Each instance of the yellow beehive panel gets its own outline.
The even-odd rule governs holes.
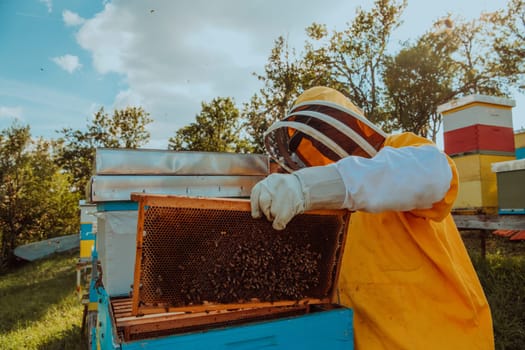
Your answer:
[[[81,240],[80,243],[80,258],[89,258],[91,257],[92,249],[94,244],[94,240]]]
[[[498,203],[497,190],[497,185],[495,181],[474,180],[474,181],[459,182],[459,188],[458,195],[454,204],[453,209],[476,209],[488,214],[492,214],[497,212]]]
[[[519,132],[515,133],[515,148],[521,148],[525,147],[525,131],[521,131],[523,132]]]
[[[498,206],[497,182],[498,181],[481,181],[482,195],[482,199],[483,207],[488,208],[497,208]],[[494,177],[496,176],[494,173]]]
[[[478,208],[482,207],[482,196],[481,181],[476,180],[474,181],[470,181],[460,182],[458,194],[455,202],[453,208],[455,209]]]
[[[501,162],[515,159],[516,158],[513,156],[493,155],[481,154],[473,154],[464,156],[454,157],[453,159],[456,165],[460,182],[485,180],[484,181],[490,180],[490,181],[496,182],[496,178],[491,168],[491,164],[497,162]]]

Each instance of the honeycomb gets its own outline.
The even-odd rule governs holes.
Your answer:
[[[132,295],[138,305],[149,306],[177,307],[213,303],[226,304],[258,301],[265,302],[311,298],[321,299],[329,297],[334,285],[345,232],[345,216],[338,214],[302,214],[295,217],[283,231],[275,231],[267,220],[252,218],[249,210],[236,210],[216,208],[184,208],[165,206],[145,205],[144,216],[142,238],[142,249],[138,251],[139,276],[135,275],[135,283],[139,283],[138,295]]]

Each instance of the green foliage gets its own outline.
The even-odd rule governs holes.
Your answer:
[[[314,23],[305,29],[310,40],[305,43],[304,52],[299,55],[291,48],[283,37],[279,37],[275,42],[263,75],[256,75],[265,85],[244,107],[243,116],[247,120],[246,127],[257,152],[262,152],[264,148],[263,134],[270,125],[284,117],[299,94],[311,87],[320,85],[333,87],[343,93],[364,110],[369,119],[380,124],[388,130],[390,126],[384,108],[382,93],[384,88],[380,81],[386,58],[386,49],[391,33],[399,24],[399,17],[406,5],[405,1],[399,2],[392,0],[377,0],[370,11],[358,9],[356,16],[346,29],[340,32],[329,33],[325,25]]]
[[[304,77],[308,69],[304,66],[304,62],[297,58],[295,51],[290,49],[286,40],[281,36],[276,40],[264,69],[264,75],[256,75],[259,80],[264,83],[264,87],[259,90],[258,94],[253,95],[249,103],[245,104],[242,113],[243,117],[246,121],[246,129],[251,138],[254,147],[254,151],[261,153],[264,151],[264,143],[263,134],[270,125],[284,117],[298,95],[307,87],[306,84],[314,84],[315,80],[310,76],[315,75],[315,71],[311,70],[308,79]]]
[[[513,256],[507,256],[500,254],[489,254],[486,259],[482,259],[477,255],[473,260],[479,277],[491,308],[496,344],[496,349],[507,350],[517,349],[522,349],[525,342],[525,255]]]
[[[434,40],[433,36],[422,37],[414,46],[406,47],[399,52],[397,56],[386,60],[384,75],[384,81],[386,88],[386,102],[391,114],[395,129],[411,131],[424,137],[430,137],[435,143],[437,133],[441,124],[441,117],[437,111],[438,106],[449,101],[455,95],[451,88],[453,77],[454,63],[450,57],[451,51],[450,45],[442,45]]]
[[[60,172],[58,167],[54,163],[52,156],[52,144],[41,139],[32,141],[28,126],[21,126],[15,123],[11,127],[0,132],[0,261],[0,271],[13,261],[13,251],[18,245],[33,241],[56,236],[70,234],[78,231],[79,227],[77,211],[78,197],[69,191],[69,178]]]
[[[330,78],[324,80],[332,82],[331,86],[339,90],[347,96],[358,106],[363,109],[366,116],[372,121],[382,125],[385,129],[389,129],[388,119],[384,109],[382,76],[386,61],[388,57],[387,48],[392,33],[400,24],[400,17],[406,6],[406,1],[386,0],[376,0],[373,7],[368,11],[358,7],[355,16],[345,29],[339,32],[335,30],[329,37],[326,31],[324,36],[319,30],[313,30],[316,26],[308,28],[310,38],[318,41],[328,39],[320,48],[314,49],[315,45],[307,46],[306,58],[309,62],[308,66],[320,65],[325,66],[325,71],[330,72]]]
[[[57,164],[68,174],[72,177],[73,191],[84,195],[87,184],[92,174],[92,169],[94,161],[96,148],[102,147],[115,148],[137,148],[149,142],[150,133],[146,130],[146,126],[153,121],[142,107],[128,107],[122,110],[114,110],[112,117],[101,108],[94,115],[92,121],[88,123],[86,131],[76,130],[69,128],[64,128],[58,131],[63,136],[59,139],[60,147],[58,151]]]
[[[477,93],[500,96],[506,90],[503,70],[495,69],[492,63],[496,58],[496,54],[492,47],[492,39],[491,32],[484,22],[479,20],[465,21],[460,18],[452,19],[446,18],[437,21],[432,32],[428,35],[432,35],[442,38],[442,43],[452,48],[450,56],[454,61],[455,66],[451,73],[454,80],[451,87],[458,96]],[[444,28],[442,23],[447,23]]]
[[[506,238],[491,234],[487,232],[474,230],[462,232],[462,236],[483,288],[491,309],[495,337],[496,349],[501,350],[522,349],[525,342],[525,241],[512,241]],[[486,252],[486,258],[482,257],[482,252]]]
[[[0,307],[2,311],[0,319],[0,348],[5,350],[32,349],[46,349],[51,350],[68,349],[86,349],[81,336],[82,311],[83,307],[75,293],[75,265],[78,258],[78,251],[70,253],[58,254],[43,260],[21,266],[0,277]]]
[[[14,123],[10,128],[3,130],[0,134],[0,174],[1,178],[0,187],[0,231],[1,235],[0,256],[0,272],[13,258],[12,253],[16,245],[16,240],[22,232],[22,224],[25,218],[24,211],[18,208],[22,208],[22,201],[20,194],[23,188],[24,180],[29,164],[29,158],[24,152],[30,140],[29,126],[23,127]]]
[[[281,37],[276,40],[263,75],[255,75],[264,83],[264,87],[244,106],[243,115],[247,122],[247,129],[258,152],[264,151],[263,132],[274,122],[282,118],[300,93],[310,87],[317,85],[329,86],[340,91],[362,109],[367,117],[387,131],[396,130],[411,131],[434,140],[441,125],[441,115],[437,111],[438,106],[454,98],[469,94],[507,95],[512,89],[524,87],[525,57],[524,44],[525,4],[518,0],[509,0],[506,9],[484,14],[478,19],[467,21],[461,18],[444,17],[437,20],[427,32],[412,43],[407,42],[399,52],[393,55],[387,51],[392,32],[402,24],[400,18],[407,4],[404,0],[376,0],[370,10],[358,9],[354,17],[343,30],[329,32],[324,24],[314,23],[305,29],[309,39],[305,44],[303,53],[299,54]]]
[[[394,130],[410,131],[435,141],[442,119],[436,107],[457,97],[474,93],[504,96],[513,88],[524,88],[525,55],[524,44],[525,5],[520,0],[509,0],[507,8],[493,13],[483,14],[479,19],[468,21],[458,18],[445,17],[438,19],[428,31],[412,43],[406,42],[401,50],[393,55],[388,52],[388,46],[393,32],[402,25],[401,16],[407,5],[407,0],[376,0],[369,10],[358,8],[354,17],[343,30],[329,32],[325,24],[313,23],[305,29],[309,39],[305,43],[303,52],[299,53],[281,36],[276,39],[262,74],[253,73],[264,85],[248,102],[243,104],[242,116],[244,129],[249,137],[249,146],[241,147],[260,153],[264,152],[264,132],[275,122],[282,119],[293,104],[298,95],[308,88],[319,85],[328,86],[340,91],[365,112],[365,116],[388,132]],[[171,139],[170,147],[177,149],[210,149],[209,142],[196,139],[198,122],[178,131],[176,137]]]
[[[522,86],[525,70],[525,37],[523,33],[525,22],[525,6],[523,2],[510,0],[507,9],[484,14],[478,19],[466,21],[461,18],[445,17],[437,20],[429,31],[417,40],[414,45],[406,45],[396,56],[388,61],[385,72],[385,82],[392,116],[396,122],[396,128],[411,131],[423,136],[430,136],[434,141],[441,122],[441,116],[437,111],[437,106],[457,97],[470,94],[484,94],[502,96],[508,94],[511,89]]]
[[[265,149],[264,144],[264,138],[263,136],[266,130],[271,126],[273,118],[270,113],[266,113],[266,108],[264,107],[264,103],[258,95],[253,95],[249,103],[245,104],[242,114],[245,120],[246,120],[245,125],[246,130],[251,139],[251,143],[253,148],[253,152],[258,153],[264,153]]]
[[[207,151],[244,153],[251,150],[248,141],[242,137],[241,132],[242,125],[239,112],[231,98],[219,98],[212,99],[212,103],[202,103],[202,110],[196,117],[196,122],[182,128],[177,131],[175,136],[169,139],[169,149],[180,151]]]
[[[501,72],[509,84],[519,86],[523,91],[525,83],[524,79],[525,67],[525,3],[520,0],[509,0],[507,8],[493,13],[486,14],[480,18],[488,28],[487,33],[492,39],[492,51],[497,56],[488,63],[491,65],[491,70]]]

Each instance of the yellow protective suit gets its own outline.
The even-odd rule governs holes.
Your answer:
[[[399,212],[368,213],[359,211],[352,213],[349,226],[338,285],[337,297],[340,303],[354,309],[354,315],[356,349],[363,350],[386,349],[444,349],[494,349],[494,342],[490,309],[481,286],[450,212],[458,190],[458,177],[454,162],[449,159],[453,174],[450,189],[444,198],[430,209]],[[430,141],[410,133],[387,136],[384,146],[399,147],[428,145]]]

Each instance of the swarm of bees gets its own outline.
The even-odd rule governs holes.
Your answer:
[[[214,225],[212,219],[209,226],[201,222],[198,233],[191,225],[162,225],[178,232],[162,233],[166,236],[177,237],[177,243],[170,247],[168,243],[155,246],[155,250],[149,251],[147,243],[143,246],[146,254],[143,258],[144,266],[143,276],[149,289],[141,291],[141,300],[147,303],[183,306],[216,303],[226,304],[250,302],[272,302],[282,300],[299,300],[309,297],[325,297],[327,279],[322,275],[331,273],[334,267],[326,262],[333,262],[334,258],[333,251],[327,248],[337,243],[337,232],[324,236],[323,232],[307,233],[311,228],[286,232],[278,232],[261,227],[261,222],[253,225],[250,219],[241,224],[225,225]],[[153,239],[152,234],[155,230],[148,230],[148,239]],[[316,229],[326,228],[321,223]],[[155,263],[150,263],[148,259],[156,259]]]

